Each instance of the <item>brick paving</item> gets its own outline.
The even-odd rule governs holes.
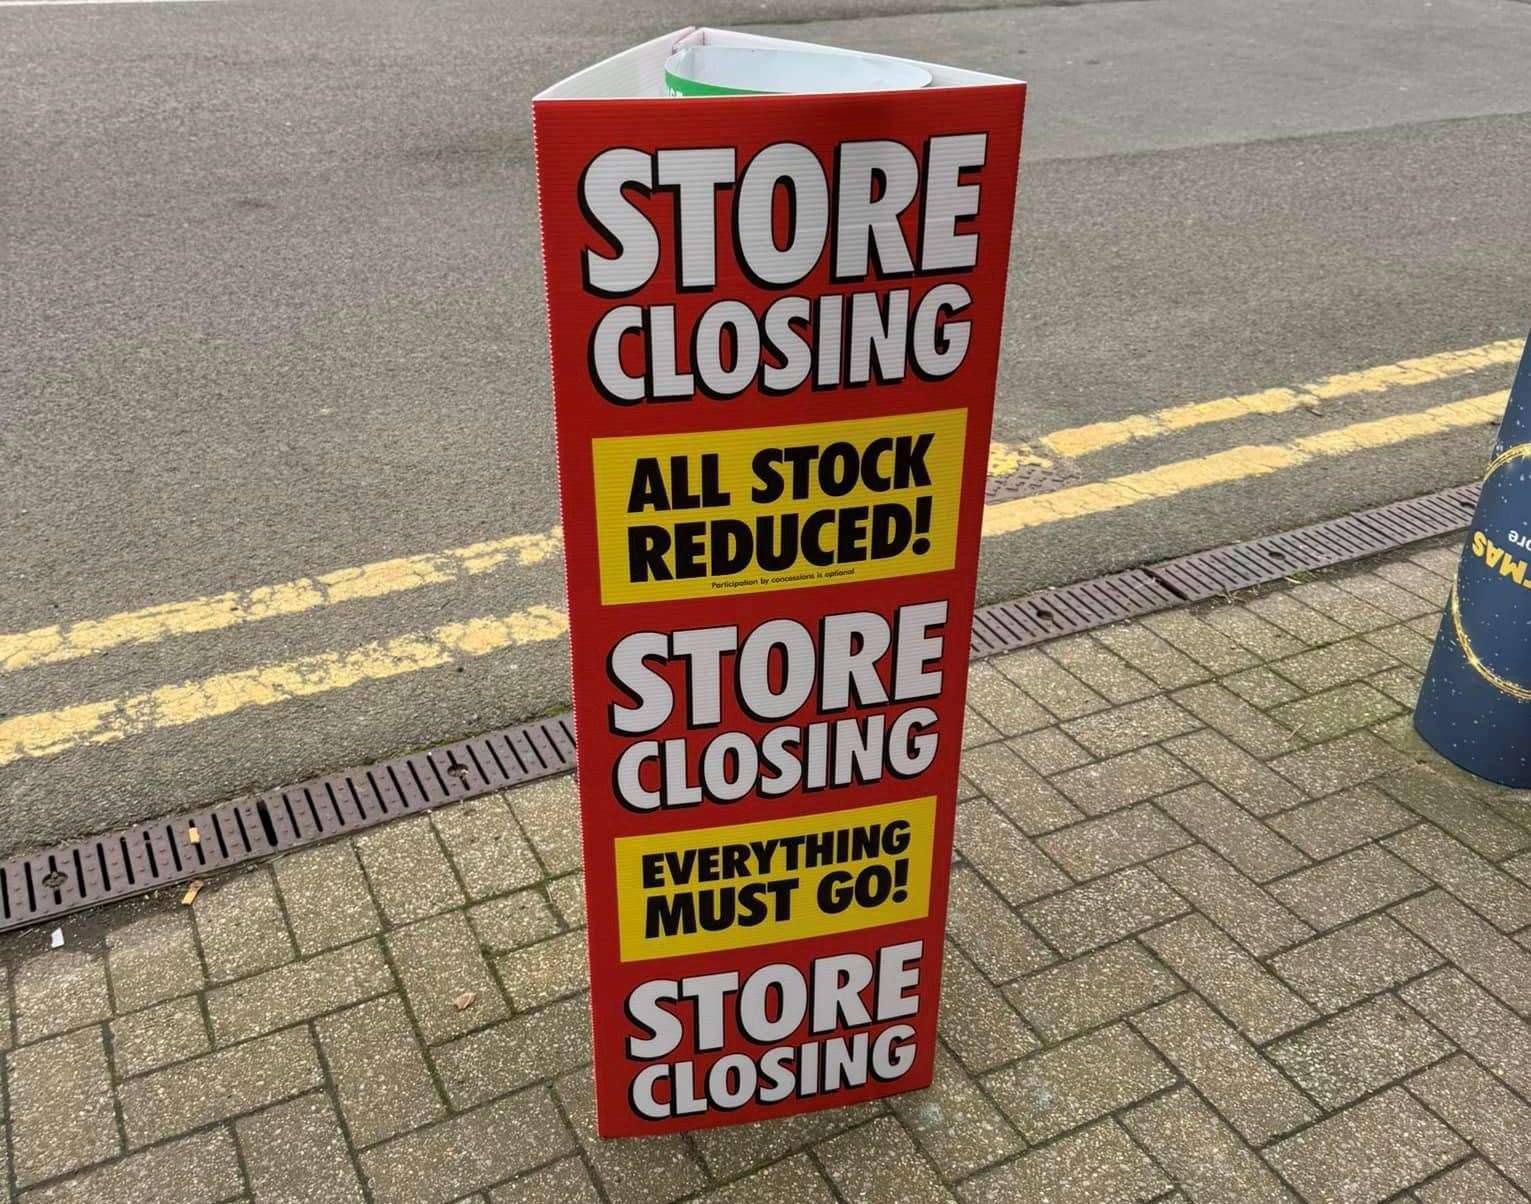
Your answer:
[[[1438,547],[1234,600],[1160,615],[996,658],[973,668],[935,1086],[923,1093],[746,1128],[605,1144],[594,1138],[574,782],[556,778],[412,819],[212,882],[189,908],[173,892],[64,921],[65,947],[48,949],[46,930],[0,936],[1,1202],[369,1201],[373,1204],[742,1201],[1328,1204],[1484,1204],[1531,1200],[1531,800],[1475,782],[1434,757],[1410,735],[1407,717],[1457,550]]]

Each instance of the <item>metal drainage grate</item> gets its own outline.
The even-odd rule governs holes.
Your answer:
[[[1161,562],[1146,569],[1186,601],[1197,601],[1281,579],[1297,571],[1315,570],[1391,550],[1406,544],[1465,528],[1476,505],[1479,486],[1474,484],[1351,514],[1297,530]]]
[[[1413,542],[1465,529],[1476,506],[1481,486],[1475,483],[1350,514],[1298,530],[1193,554],[1062,588],[1044,590],[1017,600],[983,607],[975,611],[970,654],[978,659],[1062,636],[1278,580],[1299,571],[1314,570],[1389,551]]]
[[[1183,600],[1144,570],[1134,569],[1065,587],[1044,590],[1010,602],[981,607],[975,611],[970,646],[971,656],[980,658],[1181,604]]]
[[[989,477],[986,482],[985,501],[992,502],[1035,496],[1062,488],[1077,479],[1079,473],[1065,462],[1035,459],[1020,463],[1008,473]]]
[[[196,878],[205,873],[379,825],[387,820],[574,769],[574,738],[567,714],[498,731],[483,736],[165,820],[140,825],[34,855],[0,863],[0,931],[20,927],[83,908]]]
[[[384,821],[575,769],[575,744],[569,715],[565,714],[164,820],[139,825],[0,864],[0,931],[21,927],[88,907],[186,881],[213,871],[376,826]],[[1359,512],[1299,530],[1176,559],[979,608],[974,617],[970,654],[976,659],[1279,579],[1296,571],[1326,567],[1466,528],[1480,490],[1475,484]]]

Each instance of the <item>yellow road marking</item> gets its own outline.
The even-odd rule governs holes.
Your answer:
[[[1037,447],[991,443],[989,475],[1007,474],[1020,463],[1035,462],[1039,450],[1076,458],[1136,440],[1158,437],[1194,427],[1257,414],[1275,414],[1317,406],[1323,402],[1450,379],[1488,368],[1516,364],[1524,347],[1523,340],[1513,339],[1337,374],[1294,388],[1276,388],[1165,408],[1148,413],[1056,431],[1039,439]]]
[[[387,560],[263,587],[145,608],[105,617],[0,636],[0,673],[76,659],[121,645],[154,643],[169,637],[223,629],[348,601],[373,598],[494,571],[510,561],[523,566],[538,564],[556,556],[562,547],[561,527],[545,533],[514,536],[439,552]]]
[[[990,478],[1007,475],[1023,465],[1041,468],[1051,467],[1052,461],[1048,458],[1037,455],[1028,445],[991,442],[987,467],[987,474]]]
[[[1429,409],[1358,423],[1277,445],[1243,446],[1097,482],[1069,487],[1044,494],[991,504],[984,509],[983,536],[988,537],[1123,508],[1195,490],[1301,466],[1320,458],[1347,455],[1357,451],[1388,446],[1500,418],[1508,398],[1507,389],[1494,393]]]
[[[558,638],[567,631],[567,615],[548,606],[534,606],[506,617],[476,619],[372,643],[345,652],[327,653],[171,685],[133,696],[0,720],[0,767],[21,759],[53,756],[76,748],[113,742],[261,706],[345,688],[499,651],[508,647]],[[1277,472],[1318,460],[1396,444],[1494,420],[1502,415],[1509,391],[1503,390],[1471,399],[1351,425],[1281,444],[1241,447],[1136,473],[985,507],[983,534],[987,537],[1127,507],[1197,489]],[[499,546],[488,557],[512,554]]]
[[[507,564],[534,565],[557,556],[563,544],[560,528],[546,532],[506,538],[439,552],[392,559],[277,584],[128,611],[100,618],[0,635],[0,674],[73,660],[124,645],[154,643],[167,638],[222,629],[303,612],[346,601],[378,597],[493,571]],[[1184,405],[1113,421],[1059,430],[1039,440],[1039,448],[992,442],[988,463],[989,476],[1003,476],[1023,466],[1048,467],[1051,455],[1080,456],[1118,444],[1257,413],[1277,413],[1337,398],[1441,380],[1515,362],[1520,350],[1519,340],[1507,340],[1336,375],[1293,389],[1284,388]]]
[[[516,646],[558,638],[567,631],[567,616],[559,610],[539,605],[502,617],[479,618],[371,643],[344,652],[320,654],[166,686],[133,696],[0,720],[0,766],[26,758],[52,756],[83,746],[110,743],[168,728],[180,727],[255,706],[265,706],[438,666]]]

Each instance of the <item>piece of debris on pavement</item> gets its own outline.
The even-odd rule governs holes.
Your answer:
[[[455,997],[453,1001],[454,1009],[458,1012],[462,1012],[473,1006],[476,1002],[478,997],[477,992],[465,991]]]
[[[198,895],[205,885],[205,881],[200,879],[196,879],[189,883],[182,897],[181,901],[183,905],[189,906],[194,903]]]

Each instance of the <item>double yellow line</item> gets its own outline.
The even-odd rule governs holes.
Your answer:
[[[109,743],[151,731],[184,726],[254,706],[270,705],[435,667],[529,643],[558,638],[568,630],[567,615],[551,607],[535,606],[502,618],[480,618],[368,644],[342,653],[327,653],[163,687],[129,697],[17,717],[0,724],[0,764],[24,758],[49,756],[82,746]]]
[[[9,635],[0,634],[0,674],[77,659],[127,644],[151,644],[170,637],[225,629],[347,602],[378,597],[492,572],[512,563],[525,567],[556,558],[562,550],[562,530],[556,527],[547,533],[515,536],[434,553],[386,560],[254,589],[199,598]]]
[[[1439,353],[1330,376],[1308,384],[1270,389],[1160,409],[1119,419],[1064,429],[1042,437],[1037,446],[1057,456],[1078,458],[1130,442],[1159,437],[1211,424],[1254,415],[1276,415],[1301,409],[1318,410],[1325,402],[1385,393],[1391,390],[1453,379],[1485,369],[1516,364],[1522,349],[1521,340],[1504,340],[1466,349]],[[1001,475],[1036,455],[1030,448],[997,444],[991,448],[990,475]]]
[[[566,616],[549,606],[533,606],[510,615],[470,620],[359,647],[167,686],[143,694],[0,720],[0,765],[129,737],[445,664],[519,645],[558,638],[568,629]],[[500,570],[555,561],[562,548],[561,530],[555,529],[438,552],[389,560],[268,586],[135,610],[0,637],[0,674],[78,659],[116,647],[147,644],[194,633],[223,630],[354,600],[376,598]],[[1280,444],[1246,446],[986,507],[983,532],[987,538],[1293,468],[1323,458],[1393,445],[1497,419],[1508,395],[1500,391],[1432,408],[1351,425]],[[1118,445],[1257,414],[1278,414],[1337,400],[1455,378],[1516,362],[1522,346],[1516,339],[1326,377],[1310,384],[1231,396],[1055,431],[1037,442],[1044,453],[1078,459]],[[1046,463],[1048,457],[1029,447],[996,443],[991,449],[990,473],[1004,474],[1025,463]]]
[[[1498,419],[1504,412],[1508,392],[1503,390],[1462,401],[1352,425],[1282,444],[1248,445],[1090,484],[1067,487],[1044,494],[992,504],[984,509],[983,533],[986,537],[1005,534],[1069,519],[1111,511],[1196,490],[1302,466],[1320,458],[1341,456],[1368,449],[1385,447]]]

